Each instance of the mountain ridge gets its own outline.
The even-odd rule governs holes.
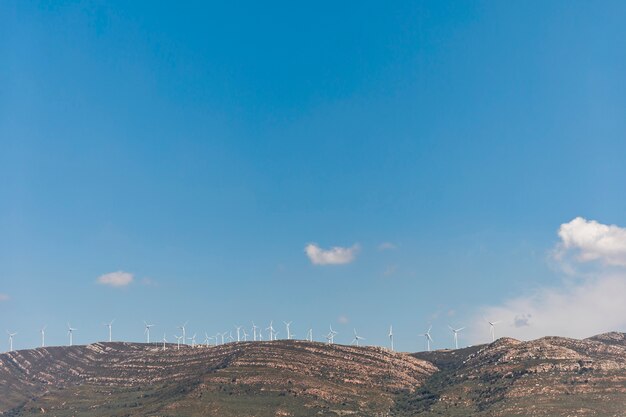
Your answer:
[[[571,416],[626,416],[626,337],[625,333],[609,332],[581,340],[551,336],[529,341],[501,338],[492,343],[459,349],[412,353],[394,352],[378,347],[361,347],[290,340],[267,342],[238,342],[217,346],[176,349],[176,344],[161,346],[122,342],[100,342],[82,346],[39,348],[0,354],[0,415],[25,416],[51,412],[55,416],[85,415],[182,416],[213,415],[288,416],[347,415],[370,416]]]

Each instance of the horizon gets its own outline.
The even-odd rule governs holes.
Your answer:
[[[144,320],[155,324],[154,337],[166,331],[169,339],[184,320],[199,334],[222,332],[252,321],[263,328],[289,320],[298,339],[312,326],[317,341],[331,324],[348,343],[355,328],[372,345],[386,346],[389,326],[393,324],[395,349],[414,353],[426,344],[419,335],[433,325],[434,347],[451,348],[454,342],[448,326],[465,328],[459,335],[459,346],[491,341],[485,320],[500,321],[495,336],[528,340],[546,336],[584,338],[611,331],[626,332],[626,196],[625,189],[626,121],[624,2],[608,1],[601,7],[583,2],[472,3],[406,2],[382,6],[375,2],[319,3],[308,7],[286,3],[189,4],[185,7],[144,2],[122,3],[8,1],[0,3],[0,52],[7,64],[0,67],[0,331],[17,332],[13,350],[38,347],[41,326],[47,325],[46,344],[64,346],[68,322],[77,329],[74,344],[106,338],[105,324],[114,318],[113,336],[129,341],[141,340]],[[0,339],[0,352],[8,351],[8,336]]]

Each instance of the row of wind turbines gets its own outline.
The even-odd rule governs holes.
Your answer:
[[[174,335],[177,341],[177,350],[181,345],[187,345],[187,340],[193,349],[198,345],[207,346],[224,344],[232,342],[263,341],[263,331],[253,321],[250,329],[252,334],[248,333],[244,326],[234,326],[237,337],[233,336],[232,330],[210,336],[205,331],[205,337],[201,345],[196,343],[197,332],[188,338],[186,331],[187,321],[176,329],[181,331],[181,335]],[[264,329],[267,333],[267,340],[272,341],[278,340],[279,331],[274,328],[272,320],[269,325]],[[418,335],[425,338],[427,351],[431,351],[433,340],[431,333],[432,324],[426,332]],[[453,335],[455,349],[459,349],[459,335],[466,327],[455,328],[448,326]],[[328,333],[323,336],[327,344],[334,344],[334,338],[339,334],[330,324]],[[144,334],[146,338],[146,343],[150,344],[150,331],[155,325],[144,321]],[[495,341],[495,326],[502,321],[491,321],[484,319],[488,323],[492,342]],[[367,340],[354,329],[354,335],[350,345],[360,346],[360,341]],[[292,321],[284,322],[288,341],[295,338],[295,334],[291,330]],[[69,346],[73,346],[73,333],[79,329],[71,327],[68,321],[67,326],[67,332],[69,339]],[[388,334],[390,351],[394,351],[394,339],[393,326],[390,326]],[[108,330],[108,341],[113,342],[112,329],[115,320],[103,324]],[[14,337],[19,333],[6,331],[9,337],[9,352],[13,351],[13,345]],[[41,347],[46,347],[45,338],[46,325],[40,329]],[[313,342],[313,329],[309,327],[304,340]],[[163,339],[159,341],[163,344],[163,350],[168,342],[164,333]],[[252,339],[248,340],[251,335]]]

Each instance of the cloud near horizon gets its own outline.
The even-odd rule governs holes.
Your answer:
[[[378,250],[380,251],[393,250],[397,248],[397,245],[393,243],[389,242],[384,242],[380,244],[379,243]]]
[[[314,243],[310,243],[305,248],[305,252],[310,260],[315,265],[334,265],[347,264],[354,261],[359,250],[360,249],[358,243],[350,247],[333,247],[327,250],[323,249]]]
[[[554,261],[569,275],[558,285],[540,288],[528,294],[506,300],[498,305],[486,306],[478,311],[468,332],[468,338],[473,343],[482,343],[489,340],[489,327],[483,318],[502,321],[496,328],[496,336],[508,336],[523,340],[533,339],[545,336],[558,336],[582,338],[609,331],[626,331],[626,304],[623,300],[623,294],[626,294],[626,228],[613,225],[607,225],[577,217],[569,222],[561,225],[558,231],[559,241],[552,252]],[[587,268],[583,274],[579,269],[583,263]]]
[[[117,271],[102,275],[97,278],[97,283],[101,285],[105,285],[118,288],[127,286],[131,284],[134,280],[133,274],[127,272],[121,271]]]

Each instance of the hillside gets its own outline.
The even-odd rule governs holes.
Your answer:
[[[554,337],[547,337],[527,342],[522,342],[508,338],[502,338],[489,345],[450,351],[426,352],[412,356],[429,361],[441,369],[417,390],[398,401],[396,411],[399,415],[442,416],[626,416],[626,336],[622,333],[608,333],[583,340]]]
[[[180,347],[169,345],[166,350],[143,344],[115,343],[98,343],[86,346],[44,348],[0,354],[0,410],[7,415],[29,415],[49,412],[57,416],[87,415],[118,416],[126,415],[147,416],[198,416],[202,415],[239,416],[312,415],[375,415],[390,408],[397,393],[415,389],[437,370],[432,364],[403,354],[372,347],[355,347],[287,340],[272,342],[250,342],[232,343],[215,347]]]
[[[169,345],[165,351],[152,345],[129,343],[98,343],[86,346],[44,348],[0,354],[0,413],[9,417],[47,414],[58,416],[344,416],[592,416],[626,416],[626,336],[621,333],[608,333],[583,340],[549,337],[527,342],[503,338],[491,344],[456,350],[444,350],[412,354],[396,353],[378,347],[359,347],[292,341],[230,343],[222,346],[189,348]]]

